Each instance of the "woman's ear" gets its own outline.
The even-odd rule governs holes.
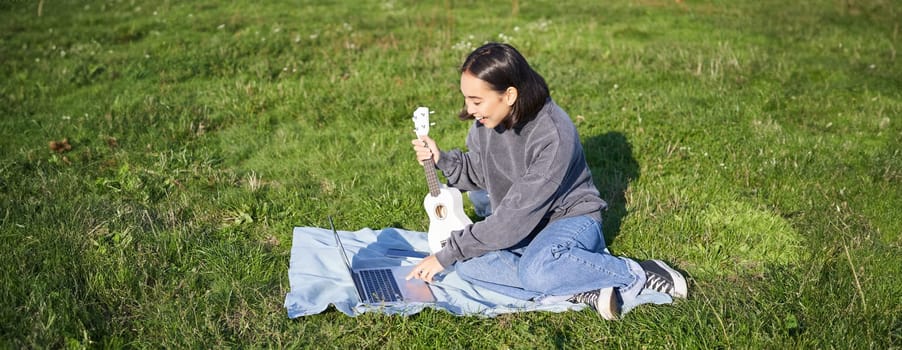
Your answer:
[[[513,105],[516,101],[518,97],[518,90],[514,87],[511,86],[506,89],[504,98],[508,106],[513,106]]]

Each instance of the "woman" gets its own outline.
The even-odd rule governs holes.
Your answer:
[[[461,66],[460,88],[466,102],[459,118],[475,120],[467,136],[467,153],[459,150],[442,151],[428,135],[412,141],[418,161],[432,159],[445,176],[449,186],[468,191],[486,191],[491,207],[491,216],[452,234],[443,249],[421,261],[407,278],[418,278],[430,282],[435,275],[453,264],[462,278],[474,284],[523,300],[552,301],[566,300],[588,304],[606,319],[618,319],[622,303],[634,305],[640,293],[666,293],[674,297],[686,297],[688,293],[685,279],[680,273],[658,260],[640,262],[608,254],[601,230],[601,212],[606,206],[592,180],[575,127],[567,114],[551,99],[545,81],[515,48],[507,44],[489,43],[473,51]]]

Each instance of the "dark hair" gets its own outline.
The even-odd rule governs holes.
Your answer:
[[[513,47],[507,44],[499,43],[488,43],[478,48],[468,55],[460,69],[461,74],[467,72],[488,83],[493,90],[502,93],[509,87],[517,88],[518,96],[509,114],[501,123],[507,129],[520,127],[534,118],[544,105],[549,97],[549,91],[545,81],[540,75],[531,68],[525,58]],[[474,119],[473,115],[469,114],[465,105],[459,116],[461,120]]]

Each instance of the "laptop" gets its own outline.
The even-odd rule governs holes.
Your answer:
[[[363,304],[381,304],[405,302],[435,302],[435,297],[428,284],[418,279],[405,280],[406,275],[415,267],[413,265],[405,266],[397,266],[378,268],[352,268],[351,264],[335,227],[331,215],[329,219],[331,228],[342,257],[355,285],[358,298]]]

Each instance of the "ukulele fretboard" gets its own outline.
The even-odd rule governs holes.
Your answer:
[[[440,188],[438,179],[435,168],[434,162],[431,158],[423,162],[423,165],[429,190],[430,195],[434,197],[438,196],[440,193]]]

